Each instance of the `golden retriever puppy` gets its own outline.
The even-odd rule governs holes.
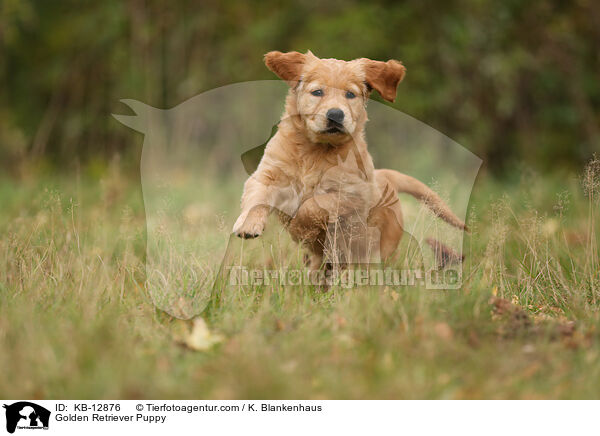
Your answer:
[[[452,225],[465,230],[465,225],[432,190],[418,180],[393,170],[385,169],[375,170],[365,139],[364,129],[367,118],[366,105],[372,90],[376,90],[385,100],[394,101],[397,87],[405,74],[405,67],[395,59],[383,62],[363,58],[350,61],[318,58],[310,52],[305,53],[273,51],[265,55],[266,66],[290,86],[278,130],[268,143],[259,166],[246,182],[241,202],[241,213],[232,231],[241,238],[254,238],[262,234],[269,215],[275,208],[294,240],[303,244],[311,251],[310,269],[318,269],[325,263],[365,263],[387,259],[395,252],[403,233],[402,214],[397,192],[408,193],[423,201],[434,213]]]

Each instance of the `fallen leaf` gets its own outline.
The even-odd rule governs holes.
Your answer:
[[[223,341],[224,337],[219,334],[211,333],[205,321],[200,317],[193,319],[193,322],[191,332],[187,333],[180,342],[188,348],[197,351],[204,351],[208,350],[215,345]]]

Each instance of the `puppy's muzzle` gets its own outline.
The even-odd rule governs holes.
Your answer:
[[[328,110],[326,114],[327,122],[327,128],[324,133],[343,133],[345,129],[343,124],[344,118],[344,113],[341,109],[337,108],[333,108]]]

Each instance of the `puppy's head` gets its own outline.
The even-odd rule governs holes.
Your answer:
[[[366,104],[371,90],[377,90],[383,98],[389,101],[394,101],[398,84],[403,79],[406,69],[400,62],[393,60],[385,62],[375,61],[365,58],[348,61],[318,58],[309,51],[305,54],[294,52],[285,53],[274,51],[265,54],[265,62],[268,68],[289,84],[291,88],[290,94],[292,98],[287,102],[294,107],[288,107],[289,116],[299,116],[306,135],[311,142],[334,144],[346,142],[353,136],[361,132],[367,119]]]

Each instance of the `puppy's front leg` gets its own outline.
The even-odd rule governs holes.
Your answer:
[[[233,232],[238,236],[245,239],[258,237],[263,233],[267,219],[274,207],[289,215],[293,215],[299,206],[299,199],[298,195],[288,181],[273,177],[273,172],[269,173],[265,173],[258,171],[246,181],[241,202],[242,211],[233,228]],[[272,182],[277,179],[277,183]]]
[[[237,236],[245,239],[254,238],[260,236],[264,230],[266,222],[271,211],[271,207],[268,203],[269,193],[269,186],[262,184],[255,177],[250,177],[246,182],[244,186],[244,192],[242,196],[241,203],[242,210],[240,215],[233,226],[233,231]]]

